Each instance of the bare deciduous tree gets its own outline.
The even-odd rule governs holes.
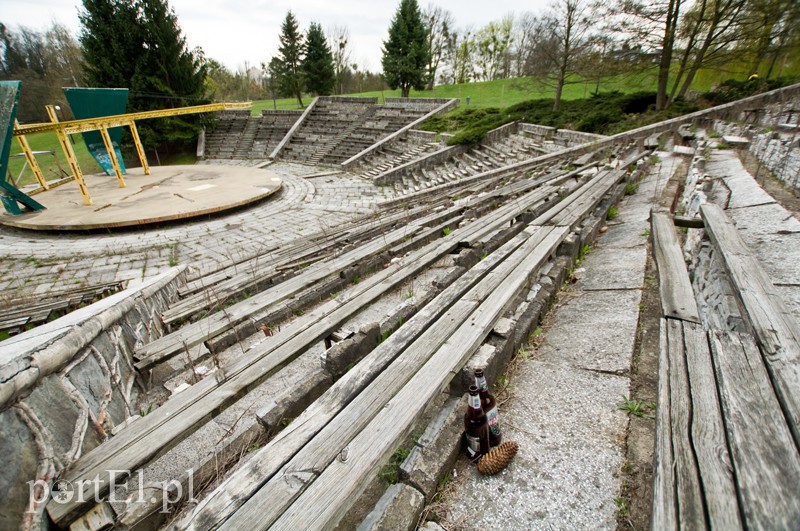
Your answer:
[[[333,57],[334,72],[336,79],[336,90],[337,94],[342,94],[344,90],[344,85],[347,74],[348,66],[351,61],[351,52],[349,44],[350,38],[350,32],[348,27],[344,26],[335,25],[328,30],[327,38]]]
[[[506,15],[499,21],[492,21],[475,33],[474,40],[475,61],[479,75],[482,79],[487,81],[510,76],[510,52],[513,41],[513,15]]]
[[[440,65],[445,55],[448,41],[449,41],[451,32],[455,29],[455,24],[452,12],[430,3],[423,13],[423,20],[427,33],[428,45],[430,52],[430,61],[428,66],[427,79],[427,89],[432,89],[436,81],[436,76]]]
[[[547,35],[547,39],[539,43],[538,48],[543,64],[549,67],[555,77],[555,93],[553,110],[559,110],[564,86],[567,82],[570,75],[576,73],[579,63],[578,58],[590,47],[592,31],[595,27],[594,4],[590,4],[587,0],[556,0],[550,4],[548,11],[541,19],[540,26],[540,31]]]

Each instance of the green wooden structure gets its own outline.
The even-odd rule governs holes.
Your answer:
[[[128,88],[89,88],[65,87],[63,90],[73,114],[77,120],[125,114],[128,100]],[[100,131],[89,131],[81,133],[88,150],[108,176],[115,176],[115,171],[111,159],[105,145]],[[111,127],[108,131],[122,174],[126,173],[125,167],[120,148],[123,127]]]
[[[38,210],[43,210],[45,207],[20,190],[7,180],[10,149],[13,138],[14,124],[16,116],[21,84],[21,81],[0,81],[0,195],[0,200],[8,213],[15,215],[23,214],[20,204],[25,209],[33,211]]]

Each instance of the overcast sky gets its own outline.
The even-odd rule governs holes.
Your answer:
[[[238,69],[247,62],[250,66],[258,66],[269,59],[277,50],[280,25],[288,10],[292,10],[304,32],[312,21],[319,22],[326,31],[333,25],[348,26],[351,36],[352,60],[373,71],[380,71],[381,47],[399,0],[198,0],[170,0],[190,47],[201,46],[208,57],[219,60],[231,69]],[[80,27],[77,13],[81,0],[3,0],[0,21],[13,29],[20,24],[36,30],[44,30],[54,20],[66,25],[77,36]],[[458,27],[480,27],[492,20],[499,20],[505,13],[542,12],[549,0],[504,0],[498,4],[485,0],[438,0],[435,4],[452,12]],[[428,4],[427,0],[418,0],[423,10]]]

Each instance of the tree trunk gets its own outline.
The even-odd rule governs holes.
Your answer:
[[[662,43],[662,52],[659,66],[657,92],[656,110],[664,110],[668,104],[667,95],[667,91],[669,75],[678,20],[680,7],[682,0],[670,0],[666,16],[664,37]]]
[[[555,111],[560,111],[560,106],[563,88],[564,82],[564,75],[561,73],[559,73],[555,90],[555,95],[553,109]]]
[[[681,58],[679,70],[674,79],[672,88],[669,95],[667,105],[671,104],[674,99],[679,86],[686,71],[690,56],[694,48],[698,36],[700,32],[700,28],[705,17],[705,13],[707,4],[707,0],[702,0],[699,12],[692,28],[683,54]]]
[[[410,93],[410,85],[401,85],[401,97],[404,98],[408,98]]]

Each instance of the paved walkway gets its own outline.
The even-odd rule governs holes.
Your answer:
[[[665,153],[660,153],[661,161],[641,183],[637,194],[625,198],[619,207],[619,214],[575,273],[580,280],[562,295],[559,305],[549,317],[539,347],[529,360],[520,361],[511,379],[512,397],[501,411],[505,439],[519,442],[519,452],[509,467],[496,476],[480,476],[474,466],[468,468],[462,480],[456,484],[449,513],[449,522],[470,529],[616,529],[616,499],[621,489],[619,474],[623,461],[628,419],[618,406],[630,391],[630,370],[639,315],[647,254],[646,237],[650,208],[681,161]]]
[[[283,188],[279,193],[260,204],[243,210],[206,219],[149,229],[101,234],[64,235],[53,233],[43,233],[0,227],[0,297],[18,298],[94,284],[119,281],[140,282],[179,264],[205,268],[228,263],[240,256],[250,256],[279,241],[285,242],[332,227],[358,216],[372,212],[376,202],[395,196],[388,187],[377,189],[369,180],[346,174],[308,179],[300,177],[314,173],[314,168],[290,163],[279,163],[268,167],[283,180]]]

